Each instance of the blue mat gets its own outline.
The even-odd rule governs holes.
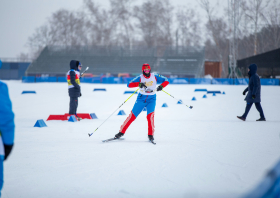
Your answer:
[[[106,91],[106,89],[104,88],[96,88],[92,91]]]
[[[124,94],[132,94],[136,91],[125,91]],[[136,93],[137,95],[137,92]]]
[[[28,94],[29,93],[36,94],[36,91],[22,91],[22,94]]]
[[[213,93],[217,94],[221,94],[221,91],[207,91],[207,94],[213,94]]]
[[[207,89],[195,89],[195,92],[203,91],[207,92]]]

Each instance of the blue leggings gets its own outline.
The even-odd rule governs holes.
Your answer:
[[[245,113],[241,116],[246,119],[247,116],[253,104],[254,103],[247,103],[245,111]],[[259,111],[261,118],[265,118],[264,115],[262,108],[260,103],[255,103],[256,109]]]
[[[154,95],[145,95],[139,94],[132,110],[132,111],[136,118],[140,113],[141,113],[144,107],[148,108],[147,109],[147,115],[155,111],[156,101],[156,94]]]

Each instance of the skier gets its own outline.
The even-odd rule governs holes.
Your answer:
[[[243,91],[243,95],[245,95],[248,90],[248,93],[245,99],[247,102],[245,112],[242,116],[238,116],[236,117],[244,121],[245,121],[247,116],[249,112],[251,107],[252,107],[253,103],[255,103],[255,105],[260,114],[260,119],[256,120],[257,121],[266,121],[260,102],[261,102],[261,88],[260,79],[257,73],[257,65],[255,64],[251,64],[248,69],[249,81],[248,87]]]
[[[135,78],[126,85],[130,88],[136,87],[140,87],[140,91],[137,97],[137,99],[132,110],[130,114],[121,126],[118,134],[115,135],[115,139],[118,139],[123,136],[127,129],[130,125],[142,111],[145,106],[147,109],[148,133],[148,137],[151,142],[155,141],[153,136],[155,131],[154,120],[154,114],[156,103],[156,91],[160,91],[169,84],[169,83],[166,77],[157,74],[151,73],[151,68],[149,64],[145,63],[142,67],[142,74],[139,76]],[[157,87],[156,86],[157,82],[162,84]]]
[[[0,198],[1,196],[1,190],[3,186],[3,161],[6,160],[10,153],[13,147],[14,141],[14,131],[15,127],[14,122],[14,114],[12,111],[12,105],[9,96],[8,92],[8,88],[6,84],[0,81],[0,138],[0,189]]]
[[[78,98],[79,97],[81,97],[80,79],[80,71],[82,67],[82,65],[79,61],[73,60],[71,60],[70,63],[70,69],[67,74],[68,90],[69,95],[70,99],[69,111],[69,115],[75,115],[80,122],[81,118],[77,116]]]

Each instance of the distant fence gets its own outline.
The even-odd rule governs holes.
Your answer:
[[[172,84],[208,84],[229,85],[248,85],[249,79],[237,79],[215,78],[211,79],[201,78],[170,78],[168,79],[171,85]],[[95,83],[114,84],[125,84],[129,82],[134,78],[132,77],[85,77],[80,79],[81,82],[86,83]],[[22,77],[22,82],[26,83],[43,82],[67,82],[67,81],[66,77],[39,77],[29,76],[26,76]],[[279,79],[260,79],[262,85],[272,85],[279,86]]]
[[[30,62],[2,62],[2,67],[0,69],[0,79],[5,80],[18,80],[22,78],[25,74],[26,69],[27,69],[30,64]]]

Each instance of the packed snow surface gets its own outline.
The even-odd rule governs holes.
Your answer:
[[[83,120],[79,122],[57,121],[46,121],[50,114],[64,114],[69,112],[69,97],[66,83],[22,83],[18,81],[5,81],[8,85],[9,91],[13,106],[16,127],[14,148],[8,159],[4,164],[4,186],[2,192],[2,198],[20,197],[25,198],[59,198],[118,197],[122,198],[137,197],[142,198],[167,197],[241,197],[255,188],[265,175],[280,159],[280,110],[279,106],[280,96],[280,86],[262,86],[262,105],[267,122],[255,122],[260,116],[253,105],[245,123],[235,117],[244,114],[246,104],[242,93],[246,86],[218,85],[168,85],[164,90],[188,105],[192,105],[194,109],[190,109],[163,92],[157,92],[157,105],[155,111],[155,145],[148,142],[146,112],[142,112],[132,124],[124,136],[125,140],[103,143],[102,140],[114,137],[130,112],[136,100],[136,95],[131,97],[118,111],[117,108],[131,95],[122,93],[129,90],[137,90],[128,88],[123,84],[92,84],[82,83],[82,96],[79,100],[78,113],[95,113],[99,119]],[[194,92],[195,88],[221,91],[227,93],[214,96],[207,94],[207,98],[201,98],[206,92]],[[43,128],[33,127],[38,119],[43,119],[48,126]],[[93,88],[106,88],[106,92],[93,92]],[[25,90],[34,90],[37,94],[20,94]],[[119,110],[125,110],[126,116],[117,116]],[[99,128],[90,138],[87,134],[93,132],[98,126]],[[114,111],[116,111],[103,125],[99,127]],[[163,102],[168,104],[167,108],[162,107]],[[196,97],[197,101],[192,101],[192,97]]]

